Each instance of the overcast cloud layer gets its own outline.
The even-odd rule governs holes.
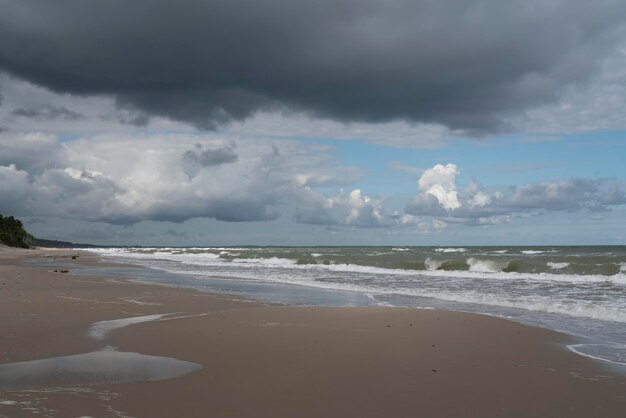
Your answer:
[[[163,116],[207,128],[253,116],[257,111],[290,110],[339,121],[383,122],[400,119],[441,125],[470,134],[495,133],[506,129],[511,116],[538,106],[557,102],[561,95],[589,82],[607,57],[614,53],[626,10],[623,1],[547,1],[543,0],[497,1],[338,0],[317,2],[292,0],[169,1],[159,0],[97,2],[76,0],[41,1],[31,0],[0,0],[0,69],[56,91],[85,95],[107,95],[127,111],[129,123],[145,124],[151,115]],[[15,117],[80,119],[81,113],[61,107],[42,107],[35,109],[16,109]]]

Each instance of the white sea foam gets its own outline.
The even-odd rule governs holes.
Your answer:
[[[364,275],[407,277],[425,277],[433,279],[467,279],[544,282],[575,283],[583,284],[600,283],[610,283],[626,285],[626,274],[620,273],[612,276],[600,275],[555,274],[551,273],[532,273],[506,272],[500,271],[507,266],[508,262],[504,261],[480,260],[471,261],[475,270],[415,270],[397,269],[351,264],[297,264],[294,260],[282,259],[267,261],[271,259],[248,259],[237,266],[255,269],[249,277],[263,276],[264,279],[276,276],[268,269],[267,275],[263,274],[264,270],[259,268],[272,268],[294,270],[329,271],[340,273],[356,273]],[[212,266],[228,268],[227,264],[219,263]],[[436,268],[438,261],[432,261],[431,268]],[[299,276],[303,273],[293,273]]]
[[[88,331],[89,336],[97,340],[103,340],[107,333],[113,330],[140,323],[158,320],[172,313],[167,313],[165,314],[160,314],[140,316],[104,321],[95,322],[90,327]]]
[[[244,263],[260,265],[275,267],[283,267],[287,266],[289,267],[293,266],[297,264],[296,260],[289,259],[276,257],[272,257],[268,258],[237,258],[232,260],[232,262],[237,263]]]
[[[571,264],[567,262],[547,262],[547,266],[554,270],[559,270],[567,267]]]
[[[573,344],[566,347],[573,352],[580,355],[594,359],[603,361],[622,366],[626,366],[626,363],[605,358],[597,355],[593,355],[588,353],[580,349],[584,347],[601,346],[607,346],[612,348],[615,345],[601,344]],[[626,350],[626,345],[622,345],[620,348],[620,351]]]
[[[321,269],[336,272],[355,273],[379,275],[412,276],[425,276],[435,278],[456,278],[502,280],[524,280],[544,282],[549,281],[571,283],[586,283],[609,282],[626,285],[626,273],[619,273],[611,276],[596,274],[581,275],[577,274],[529,273],[511,272],[502,272],[508,262],[493,260],[482,260],[474,259],[469,271],[463,270],[415,270],[395,269],[354,264],[297,264],[296,260],[275,257],[265,258],[253,258],[226,260],[216,257],[204,253],[200,254],[177,254],[171,255],[167,258],[184,264],[227,268],[229,264],[235,263],[242,268],[256,268],[261,267],[306,270],[317,270]],[[119,252],[119,250],[128,251],[125,249],[106,249],[100,253],[131,258],[153,260],[157,258],[152,254],[129,253]],[[437,261],[432,261],[431,266],[435,266]]]
[[[604,306],[596,304],[567,300],[561,300],[555,299],[551,296],[527,295],[513,297],[507,294],[498,294],[483,290],[469,290],[465,288],[458,291],[450,291],[447,287],[439,288],[423,288],[412,286],[411,282],[398,281],[395,285],[383,287],[379,285],[345,281],[341,282],[317,281],[313,277],[292,275],[288,274],[283,276],[271,275],[263,277],[264,280],[296,285],[333,290],[352,291],[374,295],[399,295],[431,298],[453,302],[522,309],[531,311],[558,314],[581,318],[587,318],[626,323],[626,312],[622,306]],[[250,274],[249,278],[253,280],[259,278]],[[458,281],[453,288],[460,286]]]
[[[493,251],[493,253],[502,254],[506,253],[509,251],[507,250],[495,250],[497,251]]]
[[[508,266],[508,261],[481,259],[471,257],[466,261],[469,266],[469,272],[494,273],[499,273]]]
[[[411,274],[437,277],[448,278],[457,278],[495,280],[509,280],[518,281],[522,280],[542,282],[550,281],[554,282],[587,284],[590,283],[606,283],[622,284],[626,285],[626,274],[620,273],[610,276],[596,274],[590,275],[566,274],[538,273],[504,272],[494,269],[494,272],[484,271],[448,271],[440,270],[423,272],[419,271],[407,272]],[[489,268],[489,264],[485,267]]]
[[[467,249],[465,248],[439,248],[435,249],[436,252],[449,253],[463,253],[467,251]]]
[[[554,253],[558,251],[554,250],[522,250],[521,253],[527,255],[533,255],[549,253]]]
[[[122,298],[121,300],[128,303],[131,303],[143,306],[147,306],[162,305],[161,303],[147,302],[135,299],[129,298]]]
[[[428,271],[431,271],[439,269],[443,264],[446,260],[434,260],[429,257],[424,261],[425,266]]]
[[[207,252],[195,253],[173,253],[166,256],[161,254],[158,258],[166,259],[180,262],[184,264],[193,265],[205,265],[209,266],[218,263],[224,262],[224,260],[219,253],[213,253]],[[130,254],[126,256],[130,258],[146,259],[151,260],[155,258],[153,254],[141,254],[137,257],[134,257]]]
[[[411,292],[414,296],[431,297],[438,299],[457,302],[515,308],[539,312],[555,314],[562,314],[575,317],[588,318],[626,323],[626,312],[622,309],[592,304],[584,304],[573,302],[558,301],[546,296],[530,298],[531,297],[520,297],[508,299],[502,295],[495,295],[472,291],[460,293],[456,293],[441,291],[428,291],[422,292],[417,290]]]
[[[175,255],[172,257],[167,259],[178,261],[184,264],[191,265],[205,265],[209,266],[214,265],[217,263],[222,263],[226,260],[214,254],[208,253],[203,253],[201,254],[185,254]]]

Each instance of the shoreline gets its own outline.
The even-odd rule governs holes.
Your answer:
[[[491,296],[500,292],[504,299],[483,303],[475,297],[462,292],[460,298],[450,297],[442,287],[422,279],[418,285],[430,290],[414,293],[401,283],[395,283],[401,287],[390,293],[386,292],[388,284],[376,283],[377,277],[392,277],[397,274],[409,275],[412,279],[422,277],[426,271],[401,268],[397,265],[395,269],[377,267],[366,263],[352,265],[345,260],[339,261],[330,261],[327,257],[321,265],[318,258],[325,255],[321,253],[307,253],[315,259],[314,263],[304,261],[304,266],[293,266],[294,259],[299,261],[308,254],[278,254],[272,253],[263,255],[257,258],[258,253],[245,254],[237,253],[231,255],[242,259],[247,263],[214,263],[209,257],[208,269],[226,267],[225,275],[228,280],[198,271],[186,272],[185,260],[178,257],[202,255],[194,251],[190,254],[178,255],[170,259],[167,251],[162,261],[153,266],[155,260],[141,256],[142,250],[137,254],[115,251],[111,253],[98,250],[94,253],[111,260],[126,263],[129,259],[139,268],[134,270],[108,269],[83,270],[81,274],[97,275],[102,274],[118,277],[129,275],[139,282],[151,283],[172,284],[186,288],[192,288],[205,292],[221,294],[234,294],[266,303],[275,303],[287,305],[324,307],[381,306],[434,309],[494,316],[523,324],[556,331],[572,336],[575,340],[575,348],[567,347],[572,351],[584,356],[600,361],[626,375],[626,340],[622,334],[621,324],[617,318],[607,317],[607,310],[603,309],[605,303],[610,300],[598,290],[594,290],[595,294],[589,295],[596,303],[576,305],[577,295],[566,297],[564,305],[554,304],[545,306],[546,300],[535,301],[532,291],[527,294],[528,300],[539,305],[533,308],[525,301],[510,302],[502,292],[504,288],[498,289],[475,287],[475,294],[480,296],[481,292]],[[324,271],[328,262],[337,263],[341,268],[338,272],[352,271],[361,273],[366,276],[364,281],[348,279],[348,286],[340,280],[327,280],[322,276],[309,280],[299,281],[310,273],[301,274],[301,267],[307,268],[309,264]],[[428,270],[426,276],[433,275],[454,276],[459,274],[463,277],[480,277],[485,280],[482,286],[489,285],[494,273],[469,272],[462,270],[445,271],[435,270]],[[250,270],[244,269],[233,275],[228,269],[232,267],[248,266],[248,261],[250,266],[257,264],[263,267],[258,271],[265,279],[260,280],[245,278]],[[600,281],[608,283],[621,277],[622,272],[614,276],[583,276],[572,279],[575,287],[582,280],[591,279],[591,284]],[[476,257],[484,261],[487,254],[466,254],[469,248],[436,248],[434,251],[461,252],[468,263]],[[499,279],[493,283],[499,286],[514,278],[506,275],[521,273],[500,272],[506,276],[504,281]],[[199,250],[219,250],[219,258],[225,253],[223,246],[214,248],[193,248]],[[519,253],[554,253],[554,249],[544,251],[528,250]],[[570,273],[561,276],[549,277],[547,281],[555,280],[559,282]],[[586,314],[568,311],[578,306],[582,307]],[[265,267],[273,271],[271,279],[265,278]],[[362,285],[369,280],[374,282],[374,286]],[[493,252],[497,257],[502,255],[502,250]],[[546,283],[543,275],[537,283]],[[149,269],[150,275],[143,274],[143,269]],[[283,271],[292,271],[287,278]],[[189,259],[191,266],[195,263],[196,259]],[[228,261],[231,254],[227,254],[224,261]],[[198,268],[203,269],[202,259]],[[218,251],[212,251],[210,255],[214,256]],[[545,264],[545,259],[536,264]],[[451,283],[452,286],[465,284]],[[334,275],[334,267],[329,274]],[[167,246],[165,250],[173,250]],[[422,258],[429,254],[421,254]],[[325,254],[335,256],[339,254]],[[525,277],[523,281],[530,280]]]
[[[183,377],[146,383],[127,383],[87,386],[87,391],[47,392],[44,401],[37,392],[0,392],[0,416],[38,416],[30,408],[55,416],[210,416],[536,416],[621,416],[626,409],[626,378],[593,361],[557,345],[571,340],[563,334],[485,315],[420,309],[373,307],[354,308],[284,307],[177,287],[168,287],[126,280],[55,273],[50,268],[19,265],[18,260],[52,252],[60,257],[79,253],[77,264],[115,265],[85,251],[52,250],[0,251],[0,271],[3,277],[0,334],[0,364],[90,352],[108,344],[121,350],[200,363],[203,369]],[[86,336],[88,327],[95,322],[180,311],[185,317],[134,324],[111,331],[100,342]]]

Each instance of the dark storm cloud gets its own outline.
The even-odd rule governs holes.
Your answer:
[[[125,106],[118,103],[119,113],[117,119],[120,123],[134,126],[141,127],[147,126],[150,121],[150,116],[146,112],[132,108],[128,108]]]
[[[227,146],[216,148],[210,148],[206,149],[200,144],[196,144],[195,149],[192,149],[185,152],[182,157],[183,163],[183,171],[191,178],[195,177],[203,167],[217,166],[237,161],[238,157],[234,150],[234,144]]]
[[[62,106],[48,105],[34,108],[16,108],[10,113],[14,116],[43,120],[63,119],[69,121],[73,121],[83,119],[85,119],[85,116],[77,112],[68,109]]]
[[[60,92],[113,95],[119,104],[209,128],[251,116],[258,110],[289,109],[336,120],[377,122],[397,119],[441,123],[456,129],[478,132],[491,132],[503,128],[502,117],[557,99],[564,86],[585,82],[611,50],[614,32],[623,23],[626,10],[623,1],[600,1],[490,0],[480,1],[348,0],[316,1],[282,0],[175,1],[169,0],[103,1],[67,0],[48,1],[26,0],[0,0],[0,69]]]
[[[196,164],[205,167],[219,165],[236,161],[238,158],[234,151],[234,145],[213,149],[203,149],[202,144],[196,144],[195,149],[186,151],[183,156],[183,162],[191,164]]]

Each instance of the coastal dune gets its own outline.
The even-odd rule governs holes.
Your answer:
[[[178,288],[140,284],[117,278],[86,277],[62,272],[85,265],[106,265],[92,254],[61,251],[5,250],[0,253],[0,365],[31,360],[86,353],[110,347],[129,352],[199,363],[203,368],[181,377],[155,381],[112,384],[87,384],[69,388],[44,379],[34,390],[6,390],[0,393],[0,416],[221,417],[536,417],[623,417],[626,410],[626,377],[617,371],[567,350],[564,345],[573,341],[566,335],[489,316],[436,310],[376,307],[364,308],[322,308],[278,306]],[[100,339],[88,335],[92,324],[141,316],[151,319],[107,331]],[[26,261],[35,257],[69,263],[67,268],[29,265]]]

